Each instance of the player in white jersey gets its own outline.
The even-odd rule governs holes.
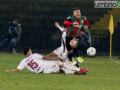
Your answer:
[[[51,53],[48,55],[50,56],[54,57],[52,56],[57,56],[63,60],[63,62],[64,62],[68,63],[69,61],[67,54],[68,52],[66,48],[65,42],[66,34],[66,30],[68,30],[64,27],[61,27],[58,22],[55,22],[55,26],[61,30],[62,32],[61,42],[61,46],[59,47]]]
[[[51,53],[48,55],[53,57],[56,56],[57,56],[62,59],[64,63],[68,63],[72,65],[75,65],[78,64],[77,61],[71,62],[69,61],[68,56],[68,52],[65,44],[66,42],[66,32],[67,28],[63,27],[64,26],[61,27],[58,22],[55,22],[55,26],[61,30],[62,32],[61,42],[61,46],[59,47]],[[74,45],[74,41],[72,39],[72,42],[69,42]],[[77,66],[78,66],[79,65],[77,65]]]
[[[13,72],[17,72],[25,68],[25,67],[30,71],[36,73],[60,73],[60,69],[61,69],[63,70],[65,74],[72,74],[85,75],[88,70],[89,69],[80,69],[65,63],[64,65],[62,62],[56,61],[57,62],[51,61],[46,61],[49,60],[59,60],[59,58],[55,58],[47,56],[43,56],[39,54],[35,53],[37,54],[32,54],[32,52],[30,48],[25,48],[24,51],[25,59],[22,60],[16,69],[8,70],[5,71]],[[66,68],[68,69],[63,69]],[[74,70],[76,71],[71,71]]]

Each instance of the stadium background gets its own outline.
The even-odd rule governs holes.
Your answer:
[[[61,42],[61,35],[62,33],[54,26],[54,22],[58,21],[61,25],[65,19],[70,15],[72,14],[72,11],[74,7],[79,7],[81,11],[82,15],[86,16],[89,22],[90,26],[89,28],[92,36],[92,46],[94,46],[97,50],[97,54],[100,55],[108,55],[109,53],[109,41],[110,41],[109,37],[108,24],[109,26],[110,13],[108,12],[113,12],[115,13],[113,16],[115,24],[116,24],[115,29],[113,36],[113,45],[112,49],[113,51],[113,55],[119,55],[120,51],[120,34],[119,36],[120,30],[119,32],[120,26],[120,21],[116,21],[115,23],[115,20],[120,20],[120,15],[118,11],[120,10],[120,9],[112,9],[94,8],[94,0],[0,0],[0,41],[2,41],[2,37],[6,32],[8,29],[8,25],[7,27],[8,21],[12,21],[15,18],[17,18],[22,25],[22,32],[21,37],[19,42],[16,46],[15,48],[17,52],[19,51],[21,52],[24,47],[28,46],[30,47],[35,51],[44,53],[48,53],[60,46]],[[100,22],[101,18],[103,18],[103,23],[96,24],[96,22]],[[8,52],[8,46],[6,46],[5,51],[7,50]],[[104,27],[108,27],[106,28],[104,30]]]

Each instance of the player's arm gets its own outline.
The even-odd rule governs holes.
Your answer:
[[[16,69],[9,70],[5,70],[5,71],[12,72],[18,72],[23,69],[25,68],[24,61],[22,60]]]
[[[85,29],[88,29],[89,24],[87,18],[85,20],[85,27],[84,25]]]
[[[59,24],[58,22],[55,22],[55,26],[61,30],[62,32],[63,30],[63,29]]]
[[[51,57],[49,56],[43,56],[42,59],[47,60],[52,60],[63,61],[62,59],[58,58]]]
[[[75,22],[71,21],[70,17],[68,17],[67,20],[65,20],[63,24],[68,26],[69,25],[79,25],[78,22]]]
[[[69,20],[65,20],[63,24],[66,25],[79,25],[78,22],[70,22]]]
[[[13,72],[17,72],[21,71],[17,68],[15,69],[10,70],[6,70],[4,71]]]

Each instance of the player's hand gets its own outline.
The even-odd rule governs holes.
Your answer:
[[[11,72],[11,70],[10,70],[6,70],[4,71]]]
[[[78,22],[74,22],[73,25],[79,25]]]
[[[55,26],[58,28],[60,26],[58,22],[55,22]]]
[[[85,25],[84,28],[84,30],[88,29],[88,26]]]

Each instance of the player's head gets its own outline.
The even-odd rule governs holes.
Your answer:
[[[77,7],[75,7],[73,11],[73,15],[74,15],[76,19],[80,19],[81,15],[80,9]]]
[[[25,47],[24,50],[24,55],[31,55],[32,53],[31,49],[29,47]]]

